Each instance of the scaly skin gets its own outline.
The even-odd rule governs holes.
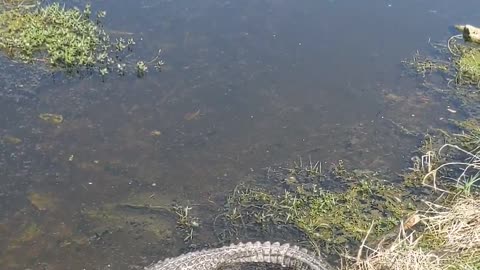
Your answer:
[[[249,242],[245,244],[241,243],[223,247],[187,253],[174,258],[170,258],[145,268],[147,270],[214,270],[222,266],[231,265],[241,263],[270,263],[280,265],[284,267],[291,267],[296,270],[333,270],[333,268],[322,258],[304,249],[286,244],[281,245],[277,242],[273,244],[269,242],[262,243],[258,242],[254,243]]]

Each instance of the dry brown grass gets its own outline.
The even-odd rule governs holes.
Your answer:
[[[345,256],[348,260],[344,270],[452,270],[461,269],[466,270],[479,269],[480,265],[480,223],[480,198],[466,197],[458,199],[449,207],[427,202],[428,210],[421,214],[419,221],[426,226],[425,230],[419,234],[414,231],[406,234],[403,223],[400,227],[400,231],[396,239],[386,247],[381,243],[374,249],[366,246],[364,241],[356,258]],[[429,234],[429,242],[433,238],[437,246],[422,248],[425,244],[423,236]]]
[[[426,212],[423,221],[427,227],[427,231],[433,234],[443,242],[442,247],[443,251],[449,253],[468,252],[475,251],[480,255],[480,199],[471,197],[464,197],[456,200],[452,206],[448,207],[428,202],[429,208]]]
[[[431,252],[425,251],[418,246],[420,238],[415,239],[413,232],[407,235],[402,231],[394,242],[387,247],[379,245],[375,250],[364,245],[362,247],[365,257],[361,258],[357,257],[352,264],[347,264],[345,270],[382,270],[386,269],[397,270],[442,270],[442,258],[439,256]]]

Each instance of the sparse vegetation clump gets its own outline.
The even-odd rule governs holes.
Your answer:
[[[67,8],[57,3],[46,5],[9,5],[0,11],[0,48],[13,60],[24,62],[46,64],[50,67],[58,69],[77,70],[84,68],[97,71],[102,77],[113,71],[120,75],[124,75],[126,66],[123,62],[127,51],[131,52],[135,41],[131,38],[127,39],[121,38],[111,41],[110,37],[103,28],[101,21],[106,15],[106,11],[99,11],[92,17],[91,5],[86,5],[83,11],[77,8]],[[137,76],[143,76],[147,70],[147,62],[139,61],[142,63],[141,72],[138,72],[138,65],[131,63],[131,70],[137,70]]]
[[[393,185],[379,179],[371,172],[348,172],[341,164],[336,166],[331,175],[323,174],[315,170],[310,166],[285,170],[283,175],[279,171],[277,176],[282,176],[285,189],[274,191],[256,187],[238,186],[228,199],[226,216],[232,231],[239,232],[248,227],[256,226],[265,230],[269,226],[287,226],[301,233],[309,243],[311,247],[322,253],[338,251],[344,247],[358,245],[374,220],[375,222],[372,231],[377,236],[387,234],[400,223],[401,218],[414,211],[413,204],[403,198],[403,192]],[[341,190],[333,191],[322,188],[323,184],[334,180]]]
[[[433,59],[426,57],[422,55],[417,51],[415,55],[411,59],[402,61],[402,63],[414,70],[415,73],[420,75],[425,78],[429,74],[439,71],[444,73],[449,71],[450,67],[450,62],[444,61],[437,59]]]
[[[199,218],[191,214],[190,211],[192,208],[188,206],[175,205],[174,207],[173,205],[173,210],[177,216],[177,221],[176,223],[178,228],[183,232],[185,236],[183,240],[186,242],[192,240],[193,240],[194,235],[195,231],[199,228],[200,224]]]
[[[480,125],[477,120],[471,119],[463,122],[457,122],[458,127],[461,129],[461,133],[453,134],[447,139],[445,144],[438,148],[438,151],[429,151],[428,153],[432,158],[423,160],[424,165],[427,169],[422,180],[422,184],[435,188],[433,189],[455,194],[459,192],[464,195],[470,195],[475,192],[480,182]]]
[[[448,40],[446,45],[442,44],[431,44],[437,50],[437,54],[429,56],[422,55],[417,51],[411,59],[402,61],[406,66],[414,70],[414,72],[425,78],[428,75],[437,72],[444,74],[449,82],[454,82],[457,87],[464,86],[475,86],[480,87],[480,45],[470,43],[458,42],[458,38],[462,38],[460,34],[452,37]]]

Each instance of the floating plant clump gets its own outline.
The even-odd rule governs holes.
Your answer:
[[[132,52],[135,42],[133,38],[125,39],[120,37],[113,42],[103,28],[100,20],[106,16],[106,11],[99,11],[93,19],[91,5],[87,5],[83,11],[77,8],[68,9],[58,3],[54,3],[46,6],[34,5],[27,6],[21,5],[6,8],[0,12],[0,49],[4,52],[14,61],[19,61],[27,63],[43,63],[54,69],[61,69],[70,71],[86,69],[95,71],[104,77],[113,71],[120,75],[125,75],[129,66],[139,76],[143,76],[147,70],[147,65],[154,62],[137,61],[143,63],[140,73],[135,61],[130,65],[125,62],[127,52]],[[158,60],[158,55],[153,59]]]

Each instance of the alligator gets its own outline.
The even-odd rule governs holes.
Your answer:
[[[253,243],[249,242],[247,243],[231,244],[230,246],[226,246],[187,253],[173,258],[169,258],[154,264],[145,268],[145,270],[214,270],[222,267],[244,263],[266,263],[291,268],[295,270],[333,270],[333,268],[321,257],[303,248],[289,244],[285,244],[265,242],[264,243],[258,242]]]

